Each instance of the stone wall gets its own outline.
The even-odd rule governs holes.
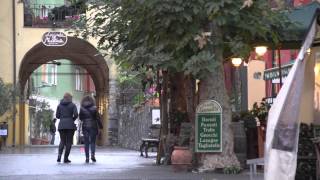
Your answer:
[[[148,105],[141,106],[134,108],[131,107],[133,106],[128,106],[124,105],[119,108],[120,117],[119,122],[119,146],[130,149],[139,150],[139,148],[141,144],[141,138],[148,137],[149,137],[151,131],[152,119],[151,121],[152,116],[151,112],[152,108],[151,106],[147,104]]]

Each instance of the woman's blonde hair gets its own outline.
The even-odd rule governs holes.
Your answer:
[[[68,92],[66,92],[63,97],[63,99],[67,100],[72,101],[72,94]]]

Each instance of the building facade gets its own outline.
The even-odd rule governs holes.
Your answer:
[[[99,111],[103,115],[105,131],[99,141],[100,144],[108,144],[108,131],[109,83],[113,86],[115,82],[116,67],[111,59],[107,57],[103,57],[100,52],[96,49],[96,42],[93,38],[86,41],[75,37],[67,36],[66,28],[69,28],[71,22],[86,14],[82,9],[83,4],[77,2],[76,0],[73,4],[68,1],[60,0],[2,0],[0,8],[0,47],[1,45],[0,54],[2,65],[0,68],[0,77],[7,83],[12,83],[19,92],[19,97],[16,101],[15,111],[11,111],[12,118],[2,118],[0,121],[8,123],[8,135],[6,141],[7,146],[30,144],[29,131],[29,98],[32,93],[37,93],[52,99],[61,97],[64,90],[72,91],[77,100],[86,92],[82,91],[87,88],[91,94],[95,89],[95,94]],[[63,59],[68,60],[74,65],[73,69],[68,70],[73,73],[72,79],[68,80],[59,75],[60,67],[62,72],[64,68],[71,68],[63,63],[59,66],[55,67],[52,62]],[[77,79],[77,74],[81,75],[86,74],[91,77],[91,80],[85,76],[83,80]],[[46,72],[51,75],[32,76],[33,73]],[[43,38],[50,36],[51,40]],[[52,75],[57,71],[57,76]],[[59,45],[60,40],[64,42]],[[46,45],[44,42],[52,43]],[[32,87],[32,82],[34,90],[30,90]],[[56,37],[61,39],[54,39]]]

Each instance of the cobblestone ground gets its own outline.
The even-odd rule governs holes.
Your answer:
[[[118,148],[98,148],[96,154],[97,162],[86,164],[84,156],[83,147],[73,147],[70,157],[71,164],[56,163],[57,147],[39,147],[17,148],[8,148],[0,150],[0,180],[38,180],[47,180],[51,179],[55,180],[66,179],[73,179],[78,180],[89,179],[122,180],[249,180],[249,174],[246,170],[240,174],[234,175],[227,175],[215,173],[203,173],[181,172],[174,172],[171,166],[155,165],[155,153],[152,153],[150,158],[139,157],[139,152],[135,151]],[[262,175],[260,174],[256,179],[263,180]]]

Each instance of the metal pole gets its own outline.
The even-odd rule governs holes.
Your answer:
[[[236,112],[240,112],[241,110],[241,83],[240,71],[240,67],[236,67],[235,70],[235,96],[236,94],[235,98],[235,102]]]
[[[280,88],[282,87],[282,77],[281,62],[281,55],[280,48],[278,48],[278,62],[279,74]]]
[[[12,1],[12,18],[13,18],[12,22],[13,34],[12,36],[13,40],[13,90],[16,91],[16,14],[15,16],[16,11],[15,2],[17,1]],[[13,142],[12,146],[15,146],[16,144],[16,108],[16,93],[15,91],[12,98],[13,102],[13,138]],[[20,132],[21,130],[21,125],[19,128]]]

